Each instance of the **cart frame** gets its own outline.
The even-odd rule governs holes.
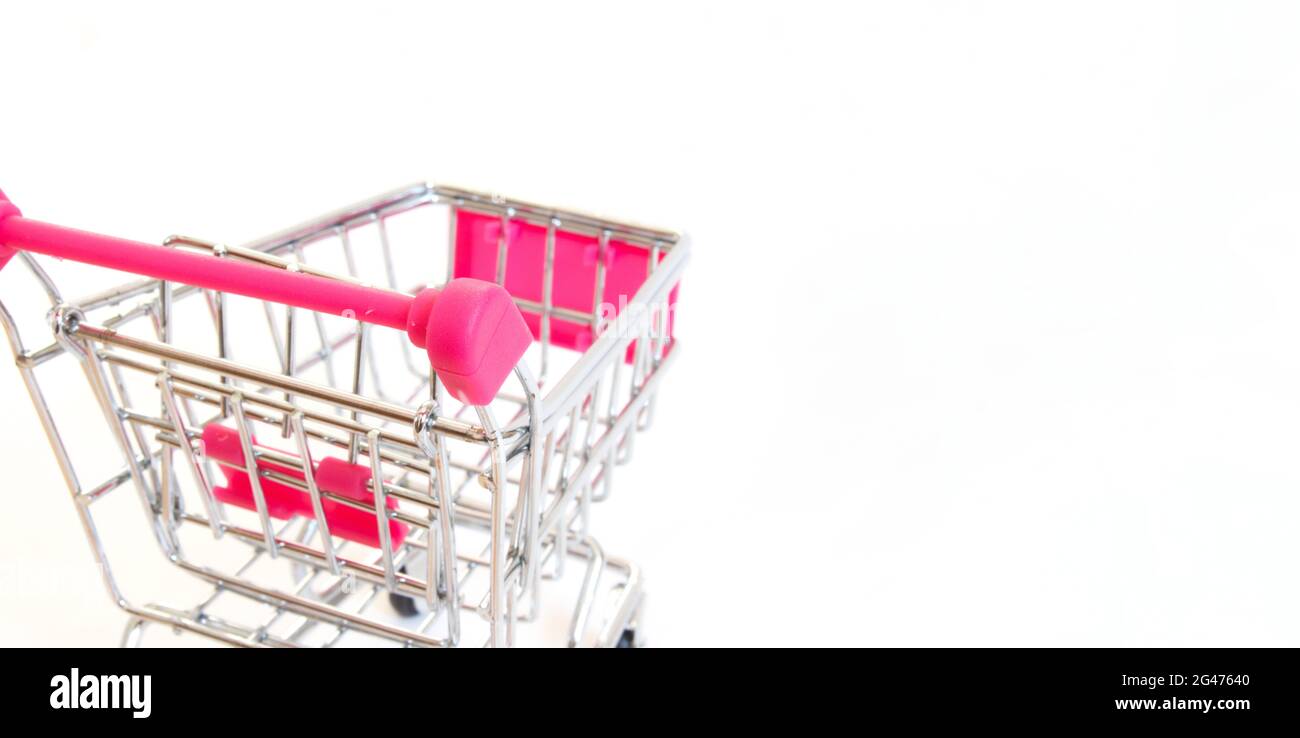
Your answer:
[[[325,625],[327,646],[354,632],[406,646],[453,646],[462,644],[462,614],[476,615],[487,627],[486,646],[512,645],[518,622],[537,619],[544,579],[563,577],[567,559],[586,561],[568,632],[567,644],[626,645],[641,613],[644,591],[638,567],[606,553],[590,532],[590,504],[608,497],[615,467],[630,458],[636,433],[650,427],[657,391],[680,350],[670,332],[673,293],[690,255],[682,235],[455,187],[421,183],[380,195],[237,248],[174,235],[164,247],[359,285],[351,240],[359,228],[376,228],[389,290],[400,291],[387,228],[390,220],[428,206],[447,207],[447,276],[454,275],[459,214],[489,215],[501,219],[497,281],[504,288],[511,223],[545,227],[547,252],[541,301],[512,297],[519,310],[539,318],[539,373],[523,358],[490,405],[458,404],[406,344],[401,352],[419,396],[382,396],[372,327],[359,320],[341,337],[329,334],[318,311],[264,305],[281,372],[234,360],[226,293],[160,279],[139,280],[80,299],[66,300],[38,259],[18,244],[17,255],[48,296],[51,343],[29,350],[9,309],[0,300],[0,316],[18,367],[72,497],[110,597],[131,616],[122,643],[136,645],[147,624],[156,623],[240,646],[299,646],[306,634]],[[96,502],[125,486],[134,487],[161,551],[178,568],[213,585],[213,595],[195,607],[134,603],[119,587],[92,512]],[[76,358],[126,465],[96,485],[83,484],[38,377],[41,367],[65,354]],[[591,312],[561,308],[552,303],[556,233],[593,238],[599,250]],[[643,316],[644,320],[614,321],[602,302],[606,251],[613,242],[647,250],[647,278],[614,317]],[[370,471],[367,501],[322,491],[315,478],[323,447]],[[196,528],[249,545],[252,557],[232,574],[189,554],[181,532]],[[208,304],[216,346],[211,353],[181,349],[175,341],[177,303],[203,295]],[[256,524],[233,523],[214,494],[214,475],[223,466],[247,473],[256,501]],[[324,504],[365,510],[379,521],[378,554],[331,535]],[[554,382],[551,320],[589,321],[594,340]],[[289,518],[278,530],[263,488],[275,484],[298,489],[312,499],[314,516]],[[215,421],[234,426],[244,453],[243,468],[213,459],[201,445],[204,428]],[[417,626],[373,617],[365,609],[382,593],[419,602],[428,610]],[[251,625],[214,616],[208,605],[228,593],[269,607],[270,618]],[[305,255],[325,242],[341,245],[350,273],[343,277],[309,266]],[[259,561],[283,558],[295,568],[294,586],[269,585],[246,573]],[[608,571],[620,578],[598,634],[588,637],[601,578]],[[127,375],[150,378],[161,402],[152,408],[132,399]],[[278,431],[296,455],[257,445],[253,427]],[[477,602],[465,597],[466,580],[485,571],[487,593]],[[487,535],[486,551],[467,551],[457,538],[470,530]],[[307,319],[320,340],[315,354],[298,356]],[[6,248],[4,221],[22,216],[0,195],[0,249]],[[350,385],[333,367],[352,343]],[[476,480],[490,498],[485,504],[464,492]],[[298,375],[328,367],[328,382],[307,381]],[[388,535],[394,524],[412,531],[399,546]],[[276,632],[288,617],[302,621],[288,636]],[[340,604],[360,593],[360,610]],[[479,461],[460,460],[468,448]]]

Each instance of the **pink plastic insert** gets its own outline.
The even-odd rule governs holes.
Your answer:
[[[245,459],[238,431],[212,422],[203,429],[204,452],[211,458],[224,463],[218,465],[227,481],[225,487],[214,487],[214,494],[219,501],[256,512],[257,508],[248,473],[225,465],[245,466]],[[349,463],[333,457],[325,457],[314,466],[315,480],[320,490],[338,495],[374,507],[374,496],[368,487],[372,474],[368,467]],[[381,546],[376,515],[322,496],[322,507],[332,535],[361,544],[377,548]],[[260,481],[269,516],[282,520],[295,516],[314,517],[314,509],[308,492],[262,477]],[[299,480],[305,479],[303,473],[294,469],[259,459],[258,468],[274,471]],[[388,524],[393,548],[401,546],[408,532],[408,525],[390,520]],[[386,502],[388,509],[398,509],[397,500],[388,496]]]
[[[552,299],[553,306],[588,313],[593,310],[600,240],[593,236],[556,229]],[[547,228],[512,219],[507,234],[505,287],[512,296],[542,304]],[[502,218],[461,209],[456,214],[454,276],[495,282]],[[609,315],[617,315],[632,298],[648,276],[651,250],[620,240],[610,238],[605,256],[606,271],[602,302],[609,306]],[[594,338],[591,325],[551,316],[550,344],[581,351],[590,346]],[[541,339],[541,315],[524,310],[523,316],[534,339]],[[669,296],[668,336],[670,341],[677,290],[675,286]],[[635,345],[628,349],[627,361],[632,361]]]

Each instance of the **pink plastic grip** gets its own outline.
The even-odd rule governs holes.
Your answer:
[[[482,405],[489,403],[531,343],[532,333],[509,293],[495,283],[472,279],[454,279],[436,294],[427,289],[415,299],[407,329],[411,342],[426,349],[434,369],[451,394],[467,404]]]
[[[495,283],[469,279],[454,279],[443,288],[425,290],[415,297],[395,292],[257,264],[100,235],[25,218],[0,191],[0,269],[19,249],[41,254],[346,317],[407,332],[416,345],[426,349],[432,366],[455,397],[473,405],[489,404],[525,351],[531,339],[529,328],[507,291]]]
[[[19,209],[9,201],[2,190],[0,190],[0,226],[8,217],[15,216],[21,216]],[[4,245],[3,239],[0,239],[0,269],[3,269],[10,259],[17,254],[16,250],[8,246]]]
[[[219,466],[228,483],[223,487],[214,487],[214,495],[222,502],[256,512],[257,506],[248,475],[244,470],[245,460],[238,431],[212,422],[204,428],[202,435],[205,455],[224,464]],[[314,466],[315,481],[322,492],[328,492],[374,507],[374,495],[368,487],[372,474],[368,467],[351,464],[333,457],[325,457]],[[376,548],[381,547],[376,513],[357,509],[322,496],[322,508],[332,535]],[[268,512],[271,517],[284,520],[296,515],[312,518],[316,514],[308,493],[294,487],[262,477],[260,481]],[[259,458],[258,469],[271,470],[299,480],[305,479],[303,473]],[[393,548],[400,547],[408,532],[408,525],[390,520],[388,524]],[[397,500],[389,496],[385,501],[388,509],[398,509]]]

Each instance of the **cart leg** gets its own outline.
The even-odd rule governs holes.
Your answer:
[[[641,648],[645,647],[644,631],[641,625],[643,618],[644,602],[642,602],[629,620],[614,648]]]
[[[145,619],[137,617],[132,617],[128,622],[121,639],[120,647],[125,648],[140,648],[144,632],[148,624]]]

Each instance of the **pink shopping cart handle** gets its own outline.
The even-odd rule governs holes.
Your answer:
[[[496,283],[467,278],[453,279],[445,287],[424,289],[416,296],[330,279],[325,277],[91,233],[26,218],[0,190],[0,270],[19,251],[26,251],[335,315],[406,331],[414,344],[427,350],[432,367],[454,397],[473,405],[489,404],[523,355],[532,339],[528,326],[508,292]]]

